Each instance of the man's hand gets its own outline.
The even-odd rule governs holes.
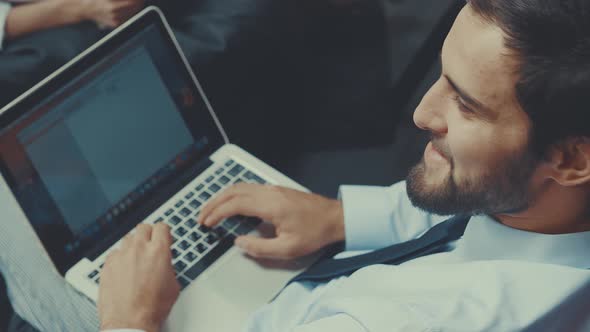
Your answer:
[[[82,15],[84,19],[93,21],[100,26],[111,28],[117,27],[141,10],[145,4],[145,0],[78,0],[82,5]]]
[[[147,332],[155,332],[160,330],[162,324],[167,317],[180,292],[180,287],[176,279],[171,263],[171,239],[169,227],[164,224],[158,224],[154,227],[145,224],[141,224],[124,239],[119,249],[115,249],[109,256],[104,265],[101,277],[98,307],[102,330],[127,328],[143,330]]]
[[[209,203],[202,209],[198,222],[211,228],[224,219],[236,215],[257,217],[273,224],[276,229],[276,238],[266,239],[251,236],[241,236],[236,239],[235,244],[251,256],[268,258],[291,259],[312,253],[327,245],[344,239],[344,223],[343,210],[341,202],[316,195],[276,186],[248,184],[240,183],[227,189]]]

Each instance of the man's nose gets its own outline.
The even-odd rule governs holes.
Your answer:
[[[447,130],[446,114],[445,109],[449,105],[446,105],[444,97],[440,88],[439,90],[440,80],[436,82],[424,96],[413,114],[413,120],[417,127],[421,129],[430,131],[434,134],[439,135],[446,134]]]

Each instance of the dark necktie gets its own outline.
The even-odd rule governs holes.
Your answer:
[[[305,271],[293,278],[290,282],[299,281],[305,281],[324,282],[337,277],[350,275],[357,270],[367,266],[378,264],[384,264],[397,265],[410,260],[433,253],[451,242],[459,239],[463,234],[471,216],[455,216],[434,226],[420,237],[416,239],[394,245],[368,253],[348,258],[338,259],[331,258],[320,260]]]

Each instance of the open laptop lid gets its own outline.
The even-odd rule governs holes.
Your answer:
[[[227,143],[227,138],[161,13],[156,7],[149,7],[3,109],[0,115],[0,171],[59,271],[63,274],[83,257],[94,259],[103,252],[210,164],[209,155]]]

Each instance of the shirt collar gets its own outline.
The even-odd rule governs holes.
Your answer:
[[[542,234],[515,229],[504,225],[489,216],[482,215],[472,217],[461,240],[457,244],[458,253],[470,260],[522,260],[542,263],[562,265],[586,269],[590,268],[590,232],[585,232],[565,234]]]

